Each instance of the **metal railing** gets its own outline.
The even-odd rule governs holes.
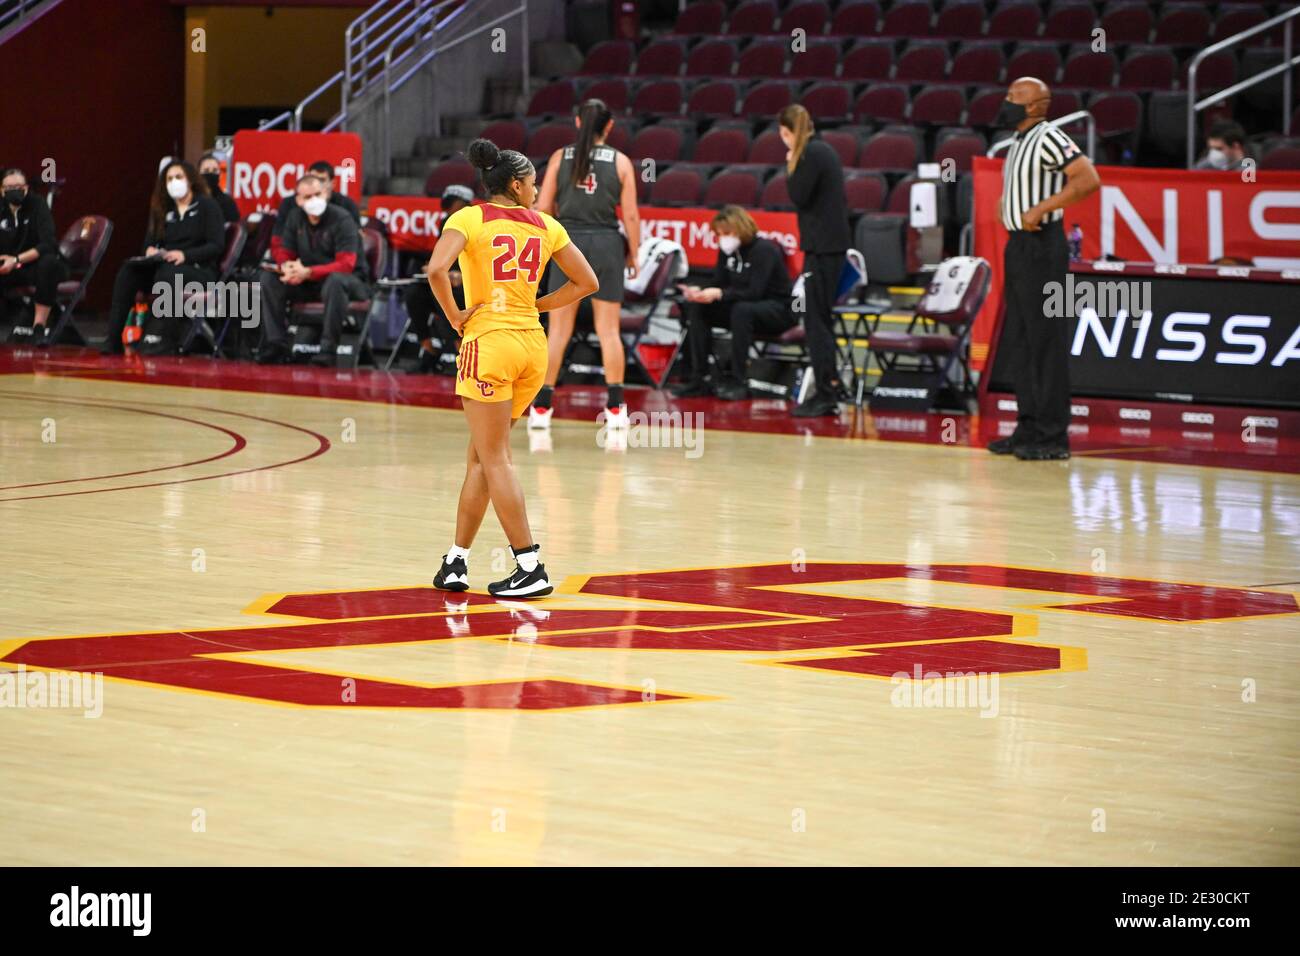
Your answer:
[[[1285,135],[1291,135],[1292,69],[1300,60],[1300,56],[1293,56],[1293,24],[1300,11],[1298,6],[1223,40],[1211,45],[1196,55],[1188,65],[1187,86],[1188,103],[1186,156],[1188,169],[1194,167],[1196,146],[1195,133],[1196,117],[1199,112],[1239,92],[1280,73],[1283,77],[1282,129]],[[1196,96],[1196,75],[1200,63],[1209,56],[1238,44],[1252,36],[1272,29],[1283,23],[1283,62],[1236,83],[1226,89],[1197,101]]]
[[[0,0],[0,37],[11,27],[18,27],[35,8],[43,4],[47,0]]]
[[[306,106],[320,96],[327,90],[347,77],[344,71],[339,71],[304,98],[294,109],[292,119],[292,130],[300,132],[302,128],[303,117]],[[336,125],[341,125],[344,115],[340,112],[326,125],[322,131],[329,131]]]
[[[1046,122],[1058,127],[1068,125],[1080,121],[1084,121],[1086,128],[1086,154],[1090,160],[1095,160],[1096,142],[1096,120],[1088,110],[1080,110]],[[993,144],[986,152],[986,156],[992,157],[1004,149],[1009,147],[1013,140],[1009,137]]]
[[[287,123],[291,121],[293,116],[293,112],[287,110],[271,118],[259,121],[257,129],[260,131],[276,128],[283,123]]]

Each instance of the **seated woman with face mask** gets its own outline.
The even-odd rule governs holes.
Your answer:
[[[101,348],[103,354],[117,354],[123,352],[122,333],[139,292],[150,296],[157,282],[172,287],[178,276],[182,284],[216,282],[218,262],[224,250],[224,222],[220,206],[209,196],[207,184],[189,162],[175,161],[167,164],[159,175],[151,200],[149,220],[142,255],[123,262],[114,283],[107,338]],[[156,306],[147,325],[141,350],[158,354],[176,350],[182,315],[159,315]],[[167,295],[157,301],[173,304],[173,296]],[[157,334],[159,341],[151,341]]]
[[[759,237],[757,227],[751,216],[741,206],[725,205],[710,223],[718,239],[719,253],[712,287],[679,286],[685,299],[684,307],[692,369],[690,380],[672,391],[678,398],[712,395],[727,401],[749,399],[748,376],[749,350],[756,333],[768,337],[778,335],[798,324],[791,308],[791,282],[782,250],[772,241]],[[711,327],[729,328],[732,334],[730,375],[715,382],[710,375]]]

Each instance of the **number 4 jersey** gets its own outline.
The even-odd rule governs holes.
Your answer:
[[[447,219],[443,229],[461,232],[466,238],[466,244],[458,259],[467,310],[480,303],[484,306],[474,314],[463,330],[463,340],[468,342],[488,332],[500,329],[540,329],[539,315],[536,304],[538,286],[550,257],[570,242],[566,229],[549,215],[518,206],[502,206],[491,202],[462,208]]]

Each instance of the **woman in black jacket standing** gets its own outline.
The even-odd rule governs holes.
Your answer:
[[[172,286],[178,276],[182,284],[193,282],[207,283],[216,281],[218,264],[224,249],[224,221],[220,207],[209,195],[207,184],[189,162],[174,161],[167,164],[159,176],[151,200],[149,221],[142,256],[124,262],[115,279],[107,338],[100,350],[104,355],[123,352],[121,336],[138,292],[149,295],[157,282]],[[175,349],[180,315],[162,316],[163,345],[148,351],[166,352]],[[170,295],[161,301],[172,301]]]
[[[787,148],[787,189],[797,211],[801,249],[805,252],[804,321],[808,349],[816,379],[816,392],[792,411],[796,417],[813,417],[838,414],[838,394],[842,388],[838,375],[832,310],[850,239],[842,165],[834,149],[815,136],[810,113],[801,105],[790,105],[778,114],[779,133]]]

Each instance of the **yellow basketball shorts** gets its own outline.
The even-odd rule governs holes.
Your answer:
[[[456,394],[463,398],[487,403],[512,401],[512,418],[519,418],[529,406],[543,384],[548,360],[546,332],[539,328],[525,330],[499,329],[485,332],[473,340],[462,343],[458,356]]]

